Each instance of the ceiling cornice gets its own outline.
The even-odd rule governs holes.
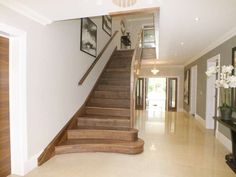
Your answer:
[[[192,63],[201,57],[217,47],[223,43],[236,35],[236,27],[233,28],[233,29],[226,33],[222,36],[212,43],[206,48],[199,53],[199,54],[192,58],[187,62],[183,65],[186,66]]]
[[[28,7],[23,5],[23,4],[17,2],[12,0],[6,0],[4,1],[0,1],[0,5],[1,4],[15,11],[16,12],[20,13],[20,14],[25,16],[26,17],[30,18],[30,19],[35,21],[41,24],[42,25],[47,25],[52,23],[53,21],[41,15],[35,11]]]

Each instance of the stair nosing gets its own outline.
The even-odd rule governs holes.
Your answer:
[[[86,108],[90,108],[101,109],[109,109],[122,110],[130,110],[130,108],[124,108],[110,107],[106,107],[92,106],[86,106]]]

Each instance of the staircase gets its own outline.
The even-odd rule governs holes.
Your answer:
[[[143,152],[144,141],[138,138],[138,130],[131,128],[130,111],[130,72],[133,50],[128,50],[126,51],[115,51],[109,61],[92,92],[86,104],[83,114],[77,117],[77,126],[74,128],[66,131],[66,138],[55,147],[55,153],[58,154],[81,152],[109,152],[131,154],[137,154]]]

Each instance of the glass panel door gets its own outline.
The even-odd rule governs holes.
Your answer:
[[[139,78],[137,82],[136,91],[136,109],[141,109],[141,110],[145,109],[145,104],[144,106],[145,102],[145,79],[143,78]]]
[[[177,92],[178,94],[177,89],[177,78],[168,78],[168,111],[177,111]]]

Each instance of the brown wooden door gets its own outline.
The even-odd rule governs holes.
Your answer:
[[[4,177],[8,176],[11,172],[10,143],[10,136],[9,115],[9,40],[0,36],[0,177]]]

